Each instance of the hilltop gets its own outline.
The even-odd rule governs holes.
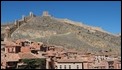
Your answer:
[[[20,20],[14,22],[16,23],[11,23],[11,25],[7,25],[8,26],[10,27],[11,31],[10,33],[13,40],[17,39],[24,38],[35,41],[40,41],[46,44],[51,44],[58,45],[62,46],[66,48],[74,48],[83,52],[91,52],[95,53],[101,51],[106,51],[111,53],[120,54],[121,52],[121,36],[117,36],[110,33],[98,27],[89,26],[84,24],[80,22],[72,21],[68,19],[62,19],[56,18],[48,14],[48,12],[44,12],[42,16],[35,16],[35,15],[31,13],[30,16],[24,17]],[[1,27],[2,31],[2,35],[4,35],[5,31],[4,30],[6,26],[6,25],[2,25]]]

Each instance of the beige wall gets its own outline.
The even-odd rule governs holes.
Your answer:
[[[82,63],[56,63],[57,69],[60,69],[60,64],[62,67],[62,69],[65,69],[65,65],[66,65],[66,69],[69,69],[69,64],[71,67],[71,69],[77,69],[77,64],[79,67],[79,69],[82,69]]]
[[[88,63],[83,63],[83,65],[84,69],[88,69]]]

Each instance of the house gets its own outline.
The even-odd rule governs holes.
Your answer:
[[[42,42],[36,43],[38,42],[33,42],[29,45],[31,46],[31,50],[33,50],[40,51],[43,44]]]
[[[49,51],[48,51],[44,53],[46,55],[44,55],[46,58],[46,69],[54,69],[54,58],[56,54],[57,53],[51,50]]]
[[[5,42],[3,41],[1,41],[1,50],[5,51],[4,50],[5,46]]]
[[[5,41],[5,54],[4,52],[1,64],[1,67],[4,69],[15,69],[16,67],[20,67],[24,65],[25,65],[27,64],[23,64],[21,61],[21,60],[26,59],[35,59],[40,58],[38,59],[44,58],[45,59],[44,55],[43,57],[42,54],[38,53],[34,54],[36,53],[32,52],[33,50],[38,51],[40,51],[40,47],[42,44],[43,43],[38,43],[34,42],[33,44],[30,42],[26,40],[22,39],[15,41]],[[4,58],[6,59],[3,59]]]
[[[38,58],[39,59],[44,58],[45,60],[45,57],[41,56],[41,57],[38,55],[34,54],[30,52],[23,52],[25,53],[21,52],[19,53],[8,53],[5,55],[5,59],[6,65],[5,64],[7,70],[8,69],[14,69],[20,67],[24,65],[27,65],[21,61],[24,59],[37,59]]]
[[[83,68],[86,69],[92,69],[94,62],[94,57],[95,59],[94,54],[89,53],[85,53],[81,55],[80,58],[82,59],[83,63]]]
[[[22,51],[23,53],[26,52],[31,52],[30,47],[31,46],[25,46],[23,47],[22,45],[21,49],[21,53]]]
[[[108,64],[108,69],[121,69],[121,60],[116,59],[118,60],[109,59],[107,60]]]
[[[6,42],[5,47],[5,53],[16,53],[20,52],[21,46],[22,45],[17,45],[17,44],[11,41],[6,41],[5,44]]]
[[[5,54],[5,58],[6,62],[5,60],[6,64],[5,67],[6,65],[6,69],[15,69],[20,58],[18,54],[16,53],[7,53]]]
[[[117,69],[121,69],[121,59],[120,61],[119,59],[115,61],[115,68]]]
[[[55,69],[83,69],[83,61],[79,59],[58,59],[55,63]]]
[[[121,69],[121,61],[118,57],[118,55],[111,56],[110,54],[106,53],[106,54],[102,52],[94,54],[92,53],[86,53],[79,51],[74,50],[76,49],[65,49],[61,46],[54,45],[48,44],[46,45],[41,42],[34,42],[24,39],[19,39],[21,40],[11,41],[6,41],[2,44],[5,45],[5,52],[1,51],[2,55],[1,64],[1,68],[4,69],[13,69],[25,66],[28,65],[21,61],[24,59],[39,59],[44,58],[46,61],[46,69]]]
[[[108,64],[106,60],[104,60],[101,62],[93,64],[93,67],[91,68],[96,69],[108,69]]]

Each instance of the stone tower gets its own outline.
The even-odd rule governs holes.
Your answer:
[[[10,28],[7,26],[5,29],[5,37],[4,41],[8,41],[10,38]]]
[[[42,15],[43,16],[52,16],[48,14],[48,11],[44,11]]]
[[[14,25],[17,26],[18,24],[18,20],[15,20]]]
[[[20,25],[20,24],[18,20],[15,20],[14,24],[18,29]]]
[[[26,16],[22,15],[22,20],[25,21],[25,17]]]
[[[34,17],[34,15],[31,11],[30,13],[30,16],[33,17]]]

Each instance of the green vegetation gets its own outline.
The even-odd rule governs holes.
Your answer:
[[[23,63],[28,64],[20,67],[17,68],[20,69],[46,69],[45,65],[46,67],[46,60],[44,59],[23,59],[22,62],[25,62]]]

